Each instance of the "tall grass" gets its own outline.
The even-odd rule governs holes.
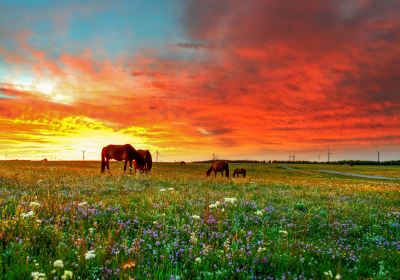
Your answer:
[[[373,181],[291,172],[274,165],[258,164],[234,164],[231,169],[241,166],[248,169],[248,178],[204,178],[205,164],[155,164],[151,175],[122,175],[122,163],[112,163],[110,174],[101,176],[99,162],[0,162],[0,274],[3,279],[32,279],[32,272],[43,273],[47,279],[68,279],[71,271],[75,279],[307,279],[357,279],[361,278],[396,279],[400,274],[400,186],[398,182]],[[53,264],[57,259],[62,261],[62,267]]]

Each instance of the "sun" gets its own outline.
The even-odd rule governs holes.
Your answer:
[[[41,82],[36,85],[36,90],[45,95],[50,96],[53,94],[54,84],[50,82]]]

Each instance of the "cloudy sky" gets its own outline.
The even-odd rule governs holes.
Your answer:
[[[87,158],[98,159],[102,145],[131,143],[134,147],[160,151],[160,160],[188,160],[209,159],[213,152],[224,158],[273,159],[287,159],[290,152],[298,159],[326,160],[327,148],[333,152],[332,159],[376,159],[376,151],[380,150],[382,159],[400,159],[400,2],[396,0],[332,0],[310,1],[286,0],[230,0],[90,1],[14,1],[1,0],[0,6],[0,158],[41,159],[81,159],[81,150],[85,149]]]

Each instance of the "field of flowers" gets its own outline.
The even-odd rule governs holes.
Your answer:
[[[0,279],[358,279],[362,278],[385,279],[400,279],[400,182],[346,178],[289,171],[277,165],[259,164],[243,164],[231,165],[231,169],[241,166],[248,169],[248,178],[205,178],[204,173],[208,166],[204,164],[155,164],[151,175],[122,175],[122,163],[112,162],[110,174],[100,175],[100,164],[96,162],[38,162],[10,161],[0,163]]]

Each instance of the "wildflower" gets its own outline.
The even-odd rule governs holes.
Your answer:
[[[199,215],[192,215],[192,217],[191,215],[192,219],[196,220],[200,220],[201,219]]]
[[[89,232],[91,235],[94,231],[94,229],[93,228],[89,228]]]
[[[58,260],[54,261],[53,267],[54,266],[56,268],[63,268],[64,265],[62,260]]]
[[[21,216],[23,218],[27,218],[33,216],[35,214],[34,211],[30,210],[32,211],[30,211],[26,213],[22,213]]]
[[[46,275],[45,273],[35,272],[31,272],[31,276],[33,279],[34,280],[42,280],[46,279]]]
[[[258,210],[254,213],[258,216],[262,216],[263,215],[263,211],[262,210]]]
[[[336,280],[340,280],[341,279],[341,275],[340,274],[336,274],[335,279]]]
[[[79,208],[80,207],[84,207],[83,206],[87,205],[87,203],[88,202],[84,201],[80,203],[78,203]]]
[[[198,256],[195,260],[196,263],[201,263],[201,258],[199,257]]]
[[[33,207],[32,208],[36,207],[40,207],[43,205],[37,202],[30,202],[29,207]]]
[[[91,251],[87,251],[85,254],[85,259],[87,260],[95,258],[96,254],[95,254],[94,250],[89,250]]]
[[[283,230],[281,230],[278,232],[284,236],[287,236],[288,234],[288,232]]]
[[[221,204],[219,203],[221,202],[217,201],[214,203],[209,205],[209,208],[215,208],[219,206]]]
[[[174,191],[174,188],[168,188],[168,191]]]
[[[61,277],[62,280],[66,280],[74,278],[73,277],[73,272],[68,270],[65,270],[62,276]]]
[[[237,200],[238,199],[233,197],[231,198],[224,198],[224,200],[226,203],[230,203],[234,204]]]
[[[333,276],[332,272],[329,270],[328,272],[324,272],[324,274],[327,278],[328,277],[332,278]]]
[[[123,263],[123,268],[124,270],[131,269],[135,268],[136,266],[136,262],[131,260],[129,261],[124,264]]]
[[[198,240],[194,232],[191,233],[190,241],[192,244],[196,244],[198,241]]]
[[[267,250],[266,249],[265,247],[259,247],[257,250],[258,253],[260,253]]]
[[[153,224],[156,225],[159,223],[157,221],[153,221]]]
[[[167,189],[164,188],[160,189],[160,192],[165,192],[166,190]]]

